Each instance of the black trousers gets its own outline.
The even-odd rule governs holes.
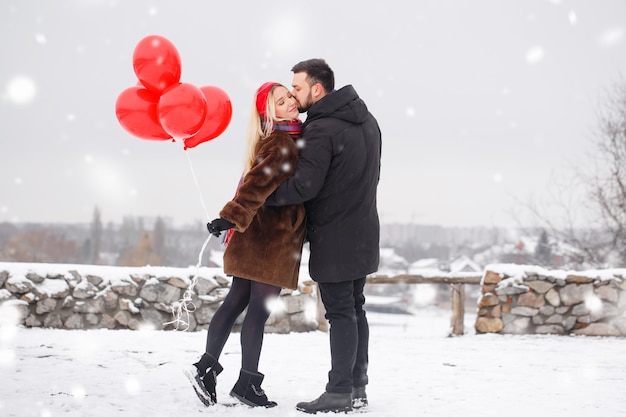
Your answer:
[[[364,277],[353,281],[347,281],[336,283],[318,283],[322,300],[326,310],[326,317],[329,321],[330,327],[331,367],[326,391],[337,393],[350,393],[353,387],[364,387],[368,382],[367,370],[368,364],[369,327],[363,306],[365,301],[363,292],[366,279]]]

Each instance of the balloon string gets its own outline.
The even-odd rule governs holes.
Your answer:
[[[202,206],[205,213],[205,214],[207,221],[211,220],[208,214],[208,212],[204,201],[199,183],[195,174],[192,162],[188,152],[183,152],[185,153],[190,167],[191,173],[197,188]]]
[[[172,306],[173,321],[164,323],[164,325],[174,324],[176,331],[182,326],[184,331],[188,330],[190,326],[190,315],[197,309],[192,298],[197,280],[198,276],[197,272],[201,265],[204,252],[213,234],[209,234],[202,247],[198,256],[198,261],[195,267],[194,274],[188,287],[183,294],[182,298]],[[196,187],[197,187],[202,206],[208,222],[210,220],[197,178],[194,171],[192,162],[188,152],[185,152]],[[182,318],[185,316],[186,320]]]
[[[198,257],[198,261],[195,267],[195,271],[190,284],[184,292],[182,297],[172,308],[172,313],[174,318],[172,321],[164,323],[164,325],[175,324],[175,330],[179,330],[182,325],[184,331],[188,330],[190,326],[190,317],[191,313],[195,312],[196,308],[192,298],[197,280],[198,276],[197,272],[201,265],[204,252],[213,234],[209,234],[202,247]],[[186,320],[182,319],[184,314]]]

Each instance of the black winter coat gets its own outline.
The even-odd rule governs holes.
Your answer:
[[[380,228],[377,207],[377,187],[380,175],[381,133],[378,124],[352,86],[348,85],[329,94],[311,106],[303,126],[301,151],[295,175],[283,182],[267,200],[265,205],[283,205],[305,203],[307,218],[307,239],[310,243],[309,273],[314,280],[322,283],[355,280],[377,271],[379,263],[379,242]]]

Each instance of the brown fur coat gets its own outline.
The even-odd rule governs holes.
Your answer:
[[[292,289],[297,289],[301,255],[305,231],[305,212],[303,204],[271,207],[264,205],[265,201],[284,180],[295,173],[298,155],[298,150],[294,141],[287,132],[276,131],[268,137],[260,141],[255,148],[256,161],[244,178],[233,200],[227,203],[221,211],[220,216],[235,224],[234,231],[224,253],[224,272],[230,275]]]

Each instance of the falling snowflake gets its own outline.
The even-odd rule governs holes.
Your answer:
[[[35,39],[37,43],[43,45],[47,44],[47,39],[44,35],[40,33],[36,33],[35,35]]]
[[[126,378],[125,383],[125,387],[127,392],[131,395],[135,396],[139,394],[141,390],[141,384],[135,377],[131,376]]]
[[[86,392],[85,388],[79,385],[76,385],[72,387],[71,391],[71,395],[77,400],[81,400],[85,398],[86,394]]]
[[[600,45],[606,47],[612,46],[617,43],[620,42],[623,36],[623,28],[613,28],[604,32],[601,36],[600,41]]]
[[[33,101],[37,92],[37,88],[35,82],[30,77],[24,76],[17,76],[9,81],[7,89],[7,96],[9,100],[18,105],[26,105]]]
[[[527,51],[526,56],[526,60],[530,65],[536,64],[543,60],[545,53],[543,47],[539,46],[534,46]]]

